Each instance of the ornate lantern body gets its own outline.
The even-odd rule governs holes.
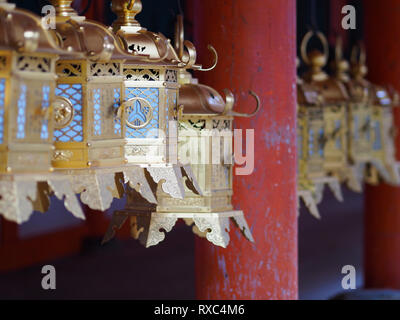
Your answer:
[[[307,164],[307,176],[312,179],[315,186],[315,195],[317,203],[321,201],[325,183],[329,186],[338,200],[342,201],[343,199],[339,183],[345,172],[343,171],[347,164],[346,109],[347,94],[343,85],[335,79],[330,78],[322,69],[326,64],[328,59],[328,45],[325,38],[322,33],[318,32],[316,34],[324,46],[324,54],[316,50],[307,55],[307,44],[314,33],[310,32],[303,38],[301,49],[302,57],[306,64],[310,66],[310,70],[303,76],[303,83],[300,88],[304,97],[303,101],[309,104],[303,112],[301,104],[302,99],[300,99],[299,115],[300,119],[304,116],[307,117],[304,142],[303,147],[307,142],[307,155],[303,154]]]
[[[395,137],[395,133],[392,109],[396,105],[398,104],[398,97],[397,93],[391,94],[384,87],[373,85],[372,90],[373,95],[372,98],[371,135],[371,165],[366,181],[371,184],[378,184],[380,176],[386,183],[397,185],[400,183],[400,178],[398,170],[399,166],[395,156],[395,145],[394,141]]]
[[[20,223],[27,221],[33,210],[45,210],[42,200],[48,197],[45,195],[54,192],[61,200],[66,195],[65,204],[77,216],[82,218],[83,214],[75,196],[70,188],[62,181],[60,176],[52,174],[51,158],[53,151],[53,108],[61,102],[55,102],[56,62],[59,54],[68,54],[60,49],[55,34],[50,30],[43,30],[40,18],[26,11],[15,9],[15,5],[0,1],[0,148],[0,210],[7,219]]]
[[[148,31],[140,26],[135,17],[142,9],[141,1],[112,0],[112,9],[118,17],[113,26],[116,35],[126,51],[131,54],[131,59],[125,59],[123,70],[124,81],[125,129],[125,157],[128,165],[139,165],[146,168],[155,182],[164,180],[163,189],[172,196],[178,198],[184,198],[184,187],[182,181],[182,174],[190,180],[195,178],[189,166],[177,162],[177,146],[178,130],[177,125],[179,85],[178,80],[178,70],[193,67],[195,62],[195,48],[189,43],[189,56],[186,62],[179,58],[169,40],[162,35]],[[139,55],[146,58],[144,62],[137,59]]]
[[[348,75],[349,67],[349,63],[343,59],[341,39],[338,39],[336,46],[335,75],[336,79],[345,85],[349,96],[349,100],[347,104],[347,124],[348,128],[347,132],[348,144],[348,171],[346,179],[347,184],[350,189],[357,192],[361,192],[364,178],[364,173],[366,166],[371,161],[371,115],[372,111],[371,98],[371,84],[363,78],[366,74],[365,55],[361,53],[361,64],[357,62],[358,67],[353,67],[353,80]],[[352,59],[354,64],[355,57],[353,49]]]
[[[114,214],[113,221],[105,238],[107,242],[114,234],[116,228],[120,228],[129,216],[130,218],[132,235],[147,247],[155,245],[165,239],[165,234],[159,230],[171,231],[176,222],[180,218],[184,219],[188,225],[192,225],[195,233],[206,238],[216,245],[226,247],[229,242],[229,225],[231,217],[235,222],[248,240],[254,241],[242,211],[234,210],[231,202],[232,194],[233,160],[232,162],[233,116],[252,116],[259,110],[259,99],[257,109],[252,115],[244,115],[231,111],[234,103],[233,94],[227,91],[227,102],[224,101],[220,94],[210,87],[198,84],[196,79],[192,79],[191,74],[181,69],[176,78],[181,86],[179,90],[179,105],[183,105],[183,112],[179,112],[179,138],[178,149],[179,161],[191,164],[196,180],[186,182],[184,199],[173,198],[165,192],[163,188],[152,185],[152,191],[156,196],[158,205],[152,204],[139,198],[136,192],[132,189],[128,197],[126,209]],[[183,61],[183,52],[178,49],[183,48],[183,20],[180,16],[178,27],[176,48],[179,53],[179,60]],[[199,186],[195,186],[194,181],[197,181]],[[202,189],[202,195],[197,191]]]
[[[142,6],[140,1],[132,1],[132,7],[128,8],[130,1],[112,1],[112,8],[119,18],[113,24],[114,30],[127,51],[134,55],[141,54],[148,58],[146,63],[141,63],[134,59],[127,60],[124,65],[123,72],[125,84],[126,116],[125,153],[128,163],[139,164],[177,164],[176,155],[177,131],[176,122],[178,91],[178,68],[183,66],[170,43],[163,35],[154,33],[142,28],[135,18],[136,14],[141,13]]]
[[[55,111],[55,130],[54,137],[56,150],[54,156],[53,163],[55,168],[78,169],[120,166],[125,163],[124,150],[124,142],[125,126],[123,126],[124,116],[121,105],[124,96],[123,69],[123,61],[127,56],[117,44],[115,37],[105,26],[78,16],[70,6],[72,1],[63,1],[53,0],[57,13],[57,31],[63,40],[63,47],[77,53],[76,58],[61,58],[57,65],[58,77],[56,93],[69,101],[72,105]]]
[[[299,78],[297,84],[298,107],[297,108],[297,139],[298,161],[297,173],[298,175],[298,194],[314,217],[320,218],[316,202],[322,201],[318,197],[322,198],[322,194],[316,195],[316,185],[313,181],[321,181],[325,178],[325,171],[323,166],[324,162],[324,154],[323,145],[324,129],[323,112],[318,89],[309,84],[305,83]]]

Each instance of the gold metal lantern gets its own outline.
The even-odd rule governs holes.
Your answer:
[[[396,131],[394,126],[393,113],[393,108],[399,105],[399,97],[397,92],[389,90],[381,86],[373,85],[372,109],[371,124],[371,145],[371,165],[367,173],[366,182],[370,184],[376,185],[382,180],[389,184],[396,185],[400,185],[399,164],[396,159],[395,140]]]
[[[78,217],[83,218],[83,214],[75,195],[62,176],[52,174],[51,156],[53,152],[53,111],[55,107],[63,103],[64,99],[55,96],[56,64],[59,55],[68,55],[67,51],[60,49],[58,39],[52,31],[43,29],[40,18],[24,10],[15,9],[15,5],[0,0],[0,144],[0,211],[7,219],[20,223],[27,221],[34,209],[45,211],[43,204],[47,202],[47,195],[54,193],[59,199],[63,199],[67,208]]]
[[[188,55],[184,57],[179,57],[168,39],[162,35],[151,32],[142,27],[134,17],[143,10],[141,1],[127,0],[113,0],[111,9],[116,13],[117,18],[113,25],[114,31],[124,49],[131,54],[131,58],[125,60],[123,70],[124,83],[125,127],[125,158],[128,165],[139,165],[146,168],[155,182],[164,181],[162,185],[163,190],[175,198],[184,198],[184,186],[182,178],[194,181],[194,176],[189,164],[179,163],[177,157],[177,140],[178,136],[177,119],[179,111],[178,98],[179,91],[178,74],[179,70],[189,68],[202,68],[195,65],[196,55],[194,46],[189,42],[184,42],[188,50]],[[146,57],[145,62],[141,62],[136,58],[140,55]]]
[[[298,77],[297,80],[297,149],[298,153],[297,180],[298,181],[297,190],[299,201],[302,200],[312,215],[320,220],[320,216],[317,205],[316,193],[316,186],[312,179],[320,179],[325,178],[325,172],[323,168],[323,148],[322,144],[323,128],[323,110],[322,110],[319,92],[315,87],[306,83]],[[296,59],[297,68],[299,65],[299,59]],[[298,206],[300,210],[300,201]]]
[[[131,113],[138,108],[145,111],[155,107],[154,103],[158,103],[158,98],[154,98],[150,107],[145,103],[149,102],[142,97],[135,99],[127,96],[124,73],[126,63],[132,63],[147,68],[149,57],[125,49],[119,38],[107,27],[78,15],[71,6],[72,1],[60,0],[51,1],[56,8],[56,30],[64,49],[76,54],[74,58],[62,56],[57,65],[58,78],[56,92],[67,102],[55,110],[55,130],[54,137],[56,149],[54,153],[53,164],[58,171],[69,177],[73,190],[81,195],[81,201],[93,209],[103,211],[109,208],[114,198],[122,197],[126,183],[140,187],[139,192],[150,201],[155,202],[154,197],[148,198],[149,193],[145,191],[150,188],[143,169],[148,165],[148,158],[140,158],[141,162],[134,163],[130,162],[126,147],[126,136],[133,122]],[[183,175],[180,171],[171,177],[153,175],[157,183],[164,177],[166,188],[173,196],[181,196],[179,190],[183,189],[183,176],[191,172],[186,167]],[[161,114],[160,118],[165,122],[166,115]]]
[[[371,160],[371,117],[372,111],[371,98],[372,88],[370,83],[364,78],[366,74],[365,55],[363,51],[360,57],[362,66],[356,63],[361,67],[353,68],[353,78],[349,77],[350,65],[343,57],[342,44],[340,37],[336,44],[334,69],[335,71],[335,78],[345,86],[349,95],[349,100],[347,104],[347,133],[348,161],[346,179],[347,184],[350,189],[357,192],[361,192],[364,178],[364,172],[368,164]],[[353,51],[352,64],[354,65],[355,61],[354,50]]]
[[[180,85],[179,94],[179,105],[183,105],[183,111],[179,117],[179,129],[178,158],[184,163],[190,163],[202,193],[200,196],[189,182],[186,186],[184,199],[173,198],[160,188],[153,187],[153,192],[156,194],[158,205],[153,205],[139,200],[134,189],[128,197],[126,208],[114,214],[113,221],[105,238],[106,242],[114,235],[115,229],[120,228],[129,217],[133,237],[139,239],[141,243],[147,247],[154,246],[164,240],[165,234],[160,230],[171,231],[178,219],[184,219],[187,224],[193,227],[193,231],[198,235],[206,238],[215,245],[226,247],[229,242],[229,236],[230,220],[232,219],[249,241],[254,241],[242,211],[233,209],[232,202],[233,159],[232,155],[233,127],[234,116],[251,117],[258,112],[260,105],[258,97],[253,93],[257,101],[257,109],[251,114],[242,114],[232,111],[234,103],[234,95],[226,89],[226,102],[218,92],[207,86],[198,84],[197,79],[193,79],[190,73],[182,69],[176,75]],[[183,41],[184,37],[183,24],[183,19],[180,15],[178,19],[175,45],[179,60],[184,60]]]
[[[317,204],[321,202],[325,185],[328,185],[339,201],[343,201],[340,185],[340,180],[343,175],[342,169],[347,165],[346,130],[345,106],[347,95],[345,88],[341,83],[329,77],[322,69],[326,65],[328,58],[328,45],[323,33],[317,32],[316,36],[320,39],[324,48],[324,54],[317,50],[307,53],[307,45],[314,33],[310,31],[304,36],[301,47],[302,60],[311,67],[302,78],[303,82],[300,86],[298,120],[303,131],[303,154],[304,164],[305,168],[306,175],[315,185],[314,193]]]
[[[115,175],[125,163],[124,150],[124,128],[123,123],[125,119],[122,105],[124,85],[123,80],[123,59],[128,56],[118,45],[117,40],[111,31],[101,24],[79,16],[71,6],[72,1],[60,0],[51,0],[56,9],[56,31],[65,50],[75,53],[75,56],[61,57],[57,64],[57,72],[58,76],[56,93],[64,98],[67,102],[54,110],[54,120],[55,124],[54,139],[55,151],[53,157],[53,166],[61,172],[70,177],[71,184],[76,193],[81,194],[81,200],[91,208],[103,211],[109,207],[114,197],[120,197],[122,188],[116,181]]]

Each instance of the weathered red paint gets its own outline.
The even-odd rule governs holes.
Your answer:
[[[367,187],[365,205],[365,243],[364,247],[365,273],[365,286],[369,288],[380,288],[384,287],[400,289],[400,188],[386,185],[381,185],[377,187]],[[377,1],[373,0],[364,0],[365,18],[365,30],[369,76],[372,81],[381,84],[391,84],[400,91],[400,44],[398,40],[400,36],[400,2],[396,0]],[[400,123],[399,111],[395,112],[396,126],[399,127]],[[397,138],[397,151],[400,151],[400,140]]]
[[[296,71],[295,61],[296,53],[296,2],[292,0],[267,0],[233,1],[198,0],[191,3],[195,43],[201,59],[207,66],[210,54],[206,50],[207,43],[214,45],[219,53],[220,58],[218,66],[211,72],[197,74],[203,83],[209,84],[219,90],[226,88],[232,89],[236,95],[238,111],[249,111],[255,104],[253,99],[247,95],[249,88],[259,94],[262,102],[262,111],[253,119],[238,118],[235,122],[235,127],[243,129],[255,129],[255,172],[249,176],[236,176],[234,186],[234,204],[236,208],[244,210],[256,242],[252,244],[246,241],[238,231],[231,232],[231,242],[228,249],[218,248],[202,239],[196,240],[196,273],[197,297],[201,299],[294,299],[298,298],[297,285],[297,236],[296,191]]]

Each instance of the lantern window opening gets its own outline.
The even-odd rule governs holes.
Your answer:
[[[57,142],[83,142],[83,114],[82,101],[83,91],[82,84],[58,84],[56,91],[56,95],[66,98],[71,101],[74,108],[74,113],[72,121],[65,127],[54,131],[54,140]]]
[[[25,129],[26,117],[27,95],[27,88],[26,84],[22,83],[21,83],[19,87],[19,96],[17,105],[18,109],[17,122],[17,131],[16,138],[21,140],[26,138],[25,137]]]
[[[375,124],[374,128],[375,134],[375,138],[373,146],[373,148],[375,151],[380,150],[382,149],[381,132],[381,125],[379,121],[376,121]]]
[[[101,90],[98,88],[94,89],[93,90],[93,125],[94,135],[101,136],[102,134],[102,119],[101,104]]]
[[[121,104],[121,89],[119,88],[114,88],[114,101],[113,106],[114,110],[114,114],[116,114]],[[119,117],[115,116],[114,119],[114,134],[120,136],[122,135],[121,119]]]
[[[48,119],[46,115],[50,106],[50,86],[45,84],[42,88],[42,96],[43,94],[42,103],[42,111],[43,119],[42,117],[41,135],[41,139],[44,140],[48,140],[49,138],[49,123]]]
[[[126,125],[126,138],[152,138],[154,139],[159,137],[158,128],[159,130],[159,109],[160,95],[159,88],[139,88],[125,87],[125,96],[126,100],[137,99],[133,105],[129,105],[126,110],[127,120],[130,125]],[[146,105],[137,98],[145,99],[149,105]]]

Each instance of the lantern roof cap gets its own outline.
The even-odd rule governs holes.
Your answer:
[[[233,108],[235,104],[235,99],[233,93],[227,89],[224,90],[225,97],[225,101],[219,93],[214,89],[208,86],[193,82],[195,83],[188,83],[181,85],[179,97],[179,101],[183,108],[183,114],[187,115],[218,116],[228,116],[245,117],[249,118],[257,114],[260,109],[261,104],[258,96],[254,92],[250,91],[250,95],[256,99],[257,105],[254,111],[250,113],[241,113],[233,111]]]
[[[26,10],[20,9],[16,9],[14,5],[8,3],[0,0],[0,49],[13,50],[20,52],[30,53],[34,52],[41,53],[63,55],[63,54],[68,55],[69,53],[61,48],[59,38],[54,30],[45,28],[43,22],[42,18]]]
[[[187,52],[182,57],[177,53],[170,40],[160,33],[154,33],[142,27],[136,19],[136,15],[142,11],[142,4],[140,0],[112,0],[111,10],[117,15],[117,19],[113,22],[113,30],[117,35],[125,50],[134,56],[145,56],[147,64],[158,66],[173,67],[181,69],[199,69],[201,66],[196,65],[196,50],[193,44],[186,40],[184,44]]]
[[[323,101],[323,97],[320,93],[320,91],[318,87],[309,83],[305,82],[300,79],[297,84],[297,89],[298,103],[301,105],[320,105]]]
[[[62,40],[62,47],[82,59],[88,59],[92,61],[106,62],[112,59],[117,59],[124,60],[133,58],[130,54],[126,52],[112,30],[101,23],[87,19],[83,16],[79,16],[72,6],[72,0],[50,0],[55,7],[56,11],[56,32]],[[140,61],[140,57],[135,57],[135,61]]]
[[[183,114],[191,114],[214,115],[221,115],[232,109],[234,101],[229,101],[225,102],[221,95],[217,91],[210,87],[205,85],[192,83],[188,83],[181,86],[180,91],[180,95],[179,100],[180,104],[184,106]]]

